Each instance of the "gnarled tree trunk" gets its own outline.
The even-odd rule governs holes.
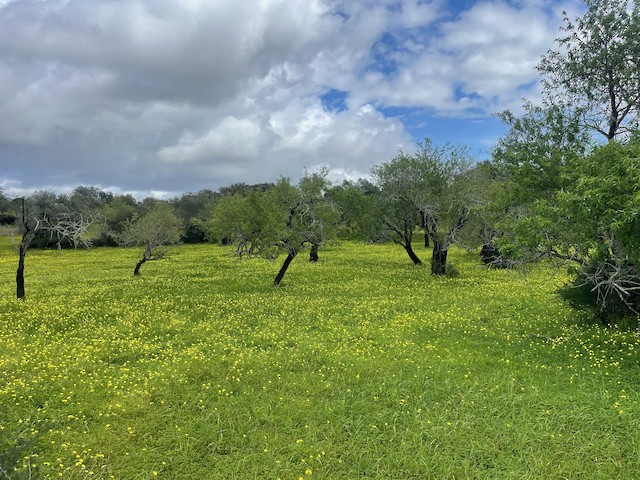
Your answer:
[[[411,242],[407,240],[403,246],[405,249],[410,258],[414,263],[414,265],[422,265],[422,261],[420,259],[415,253],[412,248],[412,246]]]
[[[274,281],[274,285],[277,286],[279,285],[287,270],[290,264],[297,254],[297,249],[290,249],[287,256],[276,277]]]
[[[140,274],[140,270],[141,266],[149,259],[147,257],[143,257],[136,265],[136,266],[133,273],[135,275],[133,276],[138,276]]]
[[[21,244],[19,252],[19,261],[18,268],[16,274],[16,294],[18,299],[24,299],[25,297],[24,267],[24,262],[26,250],[23,246],[23,244]]]
[[[137,263],[133,273],[135,277],[136,276],[140,275],[140,269],[143,264],[150,260],[154,260],[156,258],[152,257],[153,249],[153,248],[149,243],[146,248],[142,258]]]
[[[445,249],[441,243],[434,240],[433,244],[434,244],[432,253],[431,268],[431,273],[434,275],[444,275],[446,272],[446,263],[447,259],[448,249]]]
[[[318,253],[319,245],[315,243],[311,245],[311,248],[309,260],[311,262],[317,262],[319,258]]]

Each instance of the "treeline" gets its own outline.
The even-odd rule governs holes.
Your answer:
[[[151,196],[139,201],[130,194],[117,194],[92,186],[79,186],[69,193],[59,194],[45,190],[37,191],[27,196],[31,218],[57,219],[66,216],[82,216],[95,219],[86,237],[93,246],[118,246],[118,236],[122,234],[129,222],[145,215],[160,204],[166,204],[181,221],[180,240],[185,243],[202,243],[207,241],[206,234],[202,226],[215,202],[223,196],[251,190],[268,188],[270,184],[250,185],[240,183],[221,188],[217,191],[204,190],[194,193],[186,193],[170,200],[161,200]],[[20,203],[15,199],[8,198],[0,189],[0,224],[17,227],[20,222]],[[57,248],[59,239],[48,230],[42,229],[38,233],[30,246],[37,248]],[[64,239],[60,246],[62,248],[73,246],[69,239]]]

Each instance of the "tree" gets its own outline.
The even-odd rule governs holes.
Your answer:
[[[537,258],[540,253],[523,247],[521,235],[517,231],[521,222],[532,224],[535,218],[545,214],[540,208],[544,202],[553,202],[558,192],[567,185],[566,171],[576,158],[584,156],[590,147],[589,131],[581,124],[579,113],[559,106],[539,107],[525,101],[525,114],[517,119],[509,110],[498,115],[510,128],[509,132],[501,138],[492,152],[491,177],[498,179],[498,184],[487,183],[488,189],[479,189],[484,199],[475,213],[481,215],[485,223],[485,232],[492,233],[485,250],[496,257],[493,264],[512,265]]]
[[[182,221],[185,226],[181,239],[185,243],[202,243],[206,242],[206,230],[204,226],[208,214],[219,195],[211,190],[202,190],[196,193],[187,193],[175,198],[170,201],[175,213]]]
[[[10,200],[4,194],[1,188],[0,191],[0,225],[13,225],[18,219]]]
[[[98,211],[103,221],[101,240],[102,244],[113,245],[117,245],[119,237],[123,233],[125,228],[135,217],[141,213],[138,203],[131,194],[115,196],[111,202],[101,207]]]
[[[285,221],[284,214],[274,192],[250,191],[243,195],[239,193],[223,196],[216,202],[210,217],[205,224],[206,230],[209,238],[215,238],[223,243],[234,244],[236,248],[236,255],[241,258],[245,256],[249,257],[256,256],[267,258],[275,258],[278,252],[277,245],[281,236]]]
[[[384,232],[393,242],[402,246],[415,265],[422,265],[422,261],[414,252],[412,243],[414,231],[421,224],[420,208],[417,204],[420,195],[427,190],[426,178],[422,175],[420,162],[409,155],[400,152],[395,158],[372,169],[372,176],[375,184],[381,190],[378,199],[377,212]]]
[[[83,219],[82,214],[78,214],[73,221],[74,216],[69,214],[58,214],[56,218],[49,216],[53,213],[50,200],[56,196],[48,192],[37,192],[28,198],[22,197],[14,200],[19,202],[19,231],[21,236],[19,245],[14,241],[12,232],[12,239],[19,256],[18,267],[16,273],[16,295],[18,299],[25,299],[25,282],[24,277],[26,253],[39,232],[49,232],[50,236],[56,235],[59,243],[66,239],[75,244],[83,243],[87,248],[91,245],[85,236],[87,228],[94,220]],[[78,217],[83,220],[77,221]]]
[[[61,200],[68,208],[71,212],[83,212],[86,214],[94,213],[101,207],[113,201],[114,195],[110,192],[106,192],[95,186],[77,186],[70,194],[62,196]]]
[[[142,257],[135,266],[134,275],[139,275],[141,266],[148,261],[158,260],[164,257],[166,250],[164,246],[177,243],[180,238],[182,227],[180,220],[176,217],[171,208],[166,202],[157,201],[153,206],[151,210],[142,217],[138,217],[127,223],[122,234],[118,235],[118,242],[124,246],[140,245],[145,247]]]
[[[468,173],[471,165],[471,160],[467,148],[448,144],[443,147],[435,147],[430,140],[426,139],[414,154],[410,155],[400,152],[394,159],[373,169],[373,177],[381,190],[382,208],[382,223],[390,233],[393,240],[403,246],[414,264],[422,264],[412,248],[412,236],[416,227],[420,226],[433,244],[431,264],[431,272],[435,275],[445,274],[448,250],[450,246],[457,241],[460,231],[469,218],[474,201],[474,195],[470,188]]]
[[[247,254],[273,259],[281,252],[287,253],[284,261],[274,280],[274,285],[279,285],[291,263],[302,249],[309,245],[317,255],[317,249],[334,231],[338,216],[337,209],[324,194],[330,183],[326,180],[327,170],[323,169],[316,172],[305,174],[298,185],[293,185],[288,178],[282,178],[271,188],[265,191],[254,190],[245,194],[238,194],[224,197],[215,205],[213,214],[207,224],[210,235],[229,238],[237,247],[236,253],[240,256]]]
[[[38,231],[42,225],[42,221],[36,216],[30,219],[28,203],[26,199],[23,197],[19,199],[20,205],[20,226],[21,240],[19,246],[16,247],[19,257],[18,267],[16,273],[16,297],[21,300],[26,297],[24,276],[26,252]]]
[[[357,182],[345,181],[340,185],[331,186],[327,191],[327,196],[335,205],[339,213],[336,235],[340,238],[352,240],[371,241],[377,240],[375,226],[377,218],[375,210],[379,189],[368,181],[360,178]]]
[[[58,249],[61,249],[62,241],[67,240],[76,250],[79,245],[89,249],[93,244],[93,239],[90,233],[91,226],[102,220],[99,215],[91,214],[85,215],[80,213],[78,214],[62,214],[53,222],[47,218],[45,220],[46,224],[46,228],[50,233],[50,238],[56,237]]]
[[[582,115],[583,124],[610,139],[628,131],[629,125],[634,125],[640,103],[640,4],[626,0],[584,0],[588,10],[583,16],[571,21],[565,11],[564,18],[563,35],[556,39],[558,50],[549,50],[537,67],[541,75],[547,104],[569,107]]]

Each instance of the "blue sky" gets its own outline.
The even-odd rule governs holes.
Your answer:
[[[573,17],[581,13],[579,0],[463,0],[242,0],[0,0],[0,118],[4,119],[0,135],[0,186],[9,196],[40,189],[68,190],[78,185],[95,185],[117,192],[165,196],[238,182],[253,183],[271,181],[282,175],[297,179],[305,169],[327,164],[335,181],[367,176],[372,166],[392,158],[398,150],[411,151],[417,141],[429,136],[437,145],[449,142],[466,144],[477,158],[486,158],[506,128],[492,115],[507,108],[518,113],[524,97],[534,101],[540,97],[536,64],[558,35],[564,9]]]

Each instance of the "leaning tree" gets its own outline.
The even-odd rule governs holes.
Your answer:
[[[144,216],[128,221],[122,233],[116,238],[119,244],[125,246],[144,246],[145,249],[142,256],[135,266],[133,274],[139,276],[142,265],[148,261],[159,260],[165,256],[167,245],[179,242],[182,231],[182,225],[180,221],[166,202],[158,201],[153,206]]]

